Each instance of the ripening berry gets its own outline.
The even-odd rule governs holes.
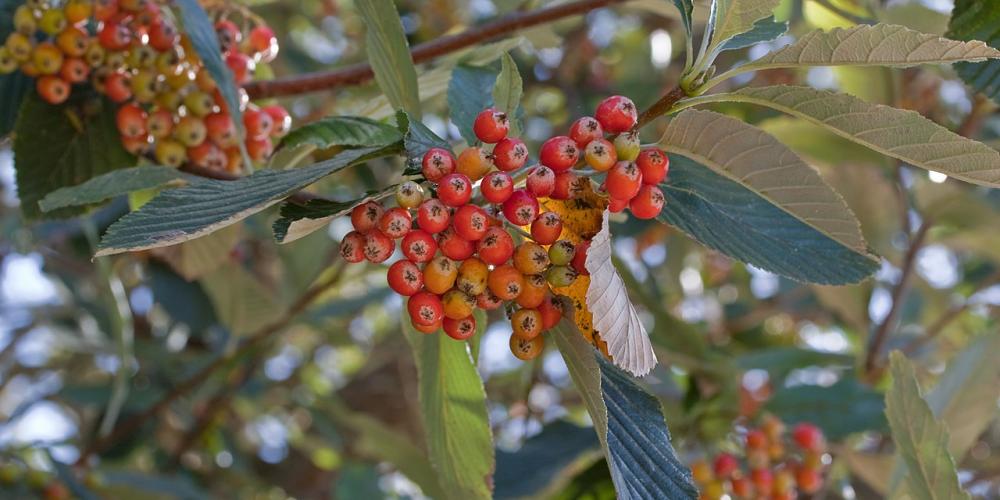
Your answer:
[[[36,68],[41,74],[50,75],[57,73],[61,67],[63,62],[63,53],[57,46],[49,42],[43,42],[36,46],[32,55],[32,59]]]
[[[249,46],[259,55],[263,61],[268,62],[272,60],[277,55],[279,47],[278,42],[273,30],[269,27],[265,25],[258,25],[251,30],[248,37]]]
[[[514,191],[510,198],[503,203],[503,213],[506,219],[517,226],[526,226],[532,223],[539,213],[539,204],[537,198],[522,188]]]
[[[148,33],[149,39],[149,45],[156,50],[161,52],[169,49],[178,43],[180,39],[179,34],[173,23],[166,20],[162,20],[153,24],[150,28]]]
[[[667,176],[669,168],[669,159],[663,151],[657,148],[650,148],[642,150],[635,161],[642,174],[642,180],[644,184],[652,185],[656,185],[663,181]]]
[[[38,27],[41,31],[50,36],[55,36],[66,28],[68,24],[64,12],[60,9],[52,8],[42,10],[41,18],[38,21]]]
[[[768,439],[763,431],[756,429],[750,429],[745,437],[747,448],[761,450],[766,448],[768,444]]]
[[[185,96],[183,101],[186,109],[195,116],[200,117],[205,117],[214,111],[215,102],[212,96],[208,93],[200,91],[194,91],[189,93]],[[251,134],[248,126],[248,137],[257,138],[262,138],[267,135]],[[267,122],[270,123],[270,118],[268,114]],[[244,115],[245,123],[247,115]]]
[[[363,234],[367,233],[376,227],[380,219],[384,213],[384,208],[378,202],[372,201],[368,201],[353,208],[350,215],[352,224],[355,230]]]
[[[580,151],[576,143],[570,138],[566,136],[557,136],[549,139],[542,144],[539,154],[539,160],[541,164],[546,166],[557,172],[568,170],[576,164],[579,158]]]
[[[437,182],[442,178],[449,174],[453,173],[455,169],[455,160],[452,154],[448,150],[441,148],[431,148],[424,154],[421,164],[423,177],[432,182]]]
[[[207,136],[207,128],[202,120],[195,116],[189,115],[183,117],[179,120],[174,128],[174,137],[183,144],[189,147],[195,146],[203,142]]]
[[[66,58],[59,72],[59,76],[64,80],[72,84],[82,83],[86,81],[90,73],[90,67],[83,59],[77,58]],[[3,73],[2,62],[0,62],[0,73]]]
[[[147,69],[151,69],[155,64],[158,53],[155,49],[147,45],[133,45],[127,51],[127,55],[126,60],[127,64],[135,68]],[[186,72],[183,82],[178,82],[171,80],[166,80],[170,87],[176,89],[182,88],[191,81]]]
[[[229,115],[224,112],[215,112],[205,116],[204,121],[209,138],[212,142],[221,147],[235,146],[238,142],[238,136],[236,127]]]
[[[66,19],[69,24],[75,24],[83,22],[90,17],[92,9],[91,1],[87,0],[68,0],[64,5],[63,9]]]
[[[550,246],[548,253],[551,264],[556,265],[570,265],[575,255],[575,245],[571,242],[567,240],[558,240]]]
[[[477,241],[483,238],[490,227],[489,218],[485,211],[480,207],[470,204],[458,208],[453,215],[452,224],[456,234],[461,238],[471,241]]]
[[[509,130],[509,121],[506,114],[494,108],[487,108],[479,113],[474,121],[473,130],[477,138],[484,143],[494,144],[506,138]]]
[[[407,310],[412,322],[419,325],[428,326],[440,324],[443,318],[443,306],[439,297],[431,292],[425,291],[420,291],[410,297],[407,303]]]
[[[130,81],[130,87],[134,99],[141,103],[149,103],[153,101],[157,98],[159,90],[158,75],[152,70],[141,70],[132,75]]]
[[[426,334],[431,334],[435,333],[443,327],[443,320],[440,320],[435,323],[428,325],[422,325],[415,322],[411,320],[411,324],[416,331]]]
[[[292,123],[291,117],[283,106],[275,104],[266,106],[261,109],[271,117],[273,125],[271,132],[271,137],[276,139],[286,136],[291,129]]]
[[[772,491],[774,478],[770,469],[766,468],[759,468],[751,471],[751,480],[758,491],[764,492],[768,492]]]
[[[472,314],[476,304],[475,298],[458,289],[451,289],[442,296],[443,310],[446,318],[456,319],[461,319]]]
[[[453,339],[461,341],[469,338],[476,333],[476,321],[474,316],[470,315],[463,318],[457,319],[445,318],[443,321],[443,329],[446,334]]]
[[[174,124],[173,121],[174,118],[172,113],[168,111],[160,109],[150,113],[147,119],[146,130],[155,138],[159,139],[169,137],[172,133]]]
[[[497,168],[503,171],[508,172],[516,170],[524,166],[529,158],[529,152],[527,147],[523,141],[517,138],[507,138],[497,143],[493,150],[493,161]]]
[[[507,262],[512,256],[514,252],[514,243],[512,238],[508,232],[502,228],[498,227],[491,227],[483,238],[478,242],[477,249],[478,254],[481,259],[488,264],[498,266]]]
[[[547,293],[540,304],[537,308],[542,318],[542,327],[543,331],[548,330],[556,326],[562,318],[564,313],[563,304],[560,300],[556,299],[551,293]]]
[[[569,137],[572,138],[580,149],[584,149],[589,143],[597,139],[603,139],[604,131],[600,124],[595,118],[589,116],[585,116],[576,120],[570,128]]]
[[[150,154],[153,150],[153,146],[151,139],[148,135],[143,135],[130,138],[122,136],[121,141],[123,148],[131,154],[136,156]]]
[[[765,468],[770,467],[771,463],[767,449],[754,449],[748,448],[746,452],[746,462],[751,469]]]
[[[821,430],[814,425],[807,423],[799,423],[792,429],[792,438],[797,445],[804,450],[817,452],[825,450],[825,441]]]
[[[457,172],[444,176],[440,181],[438,187],[438,198],[446,205],[453,207],[458,207],[467,204],[471,198],[472,192],[472,185],[468,176]]]
[[[0,45],[0,75],[9,74],[18,69],[18,62],[11,54],[8,48],[4,45]],[[73,60],[71,59],[67,61]]]
[[[505,172],[499,171],[495,171],[486,175],[483,179],[480,185],[480,189],[484,198],[491,203],[498,204],[502,203],[510,197],[514,190],[513,178]]]
[[[145,111],[139,106],[135,104],[126,104],[118,109],[116,113],[116,121],[117,127],[121,135],[127,138],[133,138],[147,135],[147,123],[148,117]]]
[[[174,140],[168,139],[163,139],[156,142],[154,153],[157,162],[165,166],[176,167],[182,164],[186,158],[186,151],[184,145]]]
[[[93,10],[94,18],[98,21],[108,21],[119,13],[119,0],[94,0]]]
[[[781,494],[789,492],[795,488],[796,482],[795,475],[788,468],[782,468],[773,473],[772,494]]]
[[[776,442],[780,442],[785,432],[785,425],[780,419],[772,415],[765,415],[761,423],[760,428],[767,436],[769,440]]]
[[[577,278],[579,274],[572,266],[551,266],[546,273],[546,278],[551,285],[556,288],[561,288],[569,286],[573,284]]]
[[[588,276],[590,273],[586,266],[586,260],[591,242],[588,240],[584,240],[576,245],[574,255],[570,264],[572,267],[579,275]]]
[[[714,478],[709,464],[703,460],[698,460],[690,465],[692,477],[696,484],[700,485],[704,485],[713,480]]]
[[[89,43],[87,33],[81,28],[74,26],[70,26],[60,33],[56,38],[56,44],[61,51],[68,57],[82,57],[86,52]]]
[[[448,209],[441,200],[433,197],[422,202],[419,207],[417,213],[417,223],[419,227],[428,233],[433,234],[439,233],[449,226],[450,218],[450,214]]]
[[[540,165],[535,167],[530,171],[526,181],[526,187],[529,192],[536,197],[542,198],[547,197],[553,192],[555,185],[555,174],[552,169],[545,166]]]
[[[70,87],[68,83],[60,78],[55,76],[43,76],[36,81],[36,89],[39,95],[47,102],[54,105],[60,104],[66,101],[70,93]]]
[[[523,274],[538,274],[543,272],[549,267],[550,261],[546,250],[538,244],[530,241],[526,241],[518,246],[515,250],[513,261],[514,266]]]
[[[32,49],[32,41],[24,34],[15,32],[8,35],[5,44],[5,46],[11,57],[17,61],[22,62],[28,61],[31,57]]]
[[[455,172],[463,174],[472,181],[476,181],[482,178],[492,167],[491,158],[489,153],[483,149],[478,147],[469,147],[462,151],[458,156]]]
[[[515,311],[511,318],[511,322],[513,329],[513,335],[526,340],[531,340],[538,336],[542,331],[542,320],[541,315],[536,309],[527,309],[523,308]]]
[[[618,95],[605,98],[598,106],[595,113],[595,117],[606,133],[613,134],[619,134],[633,128],[637,121],[637,111],[635,105],[629,98]]]
[[[713,463],[713,468],[715,476],[722,479],[727,479],[738,469],[739,464],[736,458],[731,454],[723,452],[716,457]]]
[[[130,99],[132,95],[129,76],[120,72],[111,72],[104,81],[104,92],[113,102],[122,103]]]
[[[453,287],[457,278],[459,270],[459,265],[454,261],[443,255],[437,255],[425,265],[423,270],[424,276],[424,287],[429,291],[436,294],[443,294]]]
[[[392,239],[378,230],[371,230],[365,236],[365,242],[364,249],[365,257],[369,262],[376,263],[380,263],[385,261],[392,255],[395,245]]]
[[[621,200],[631,200],[639,191],[642,185],[641,172],[634,162],[626,161],[619,161],[608,173],[605,183],[605,187],[610,197]]]
[[[228,162],[228,158],[222,149],[208,141],[205,141],[197,146],[187,149],[187,155],[190,161],[198,166],[211,169],[225,169]]]
[[[396,190],[395,196],[397,204],[403,208],[410,209],[418,207],[423,200],[423,188],[417,183],[413,181],[407,181],[399,185]]]
[[[428,262],[433,257],[437,250],[437,243],[433,236],[421,229],[413,229],[404,236],[400,244],[402,253],[409,260],[418,263]]]
[[[573,170],[557,173],[555,176],[553,189],[549,197],[558,200],[565,200],[574,199],[582,195],[585,188],[585,184],[590,181],[587,178],[579,177]]]
[[[511,335],[509,343],[510,349],[514,356],[523,361],[529,361],[538,357],[544,349],[544,339],[541,335],[528,340],[515,335]]]
[[[132,41],[132,33],[128,27],[112,22],[110,23],[105,23],[103,27],[98,31],[97,41],[102,47],[108,51],[123,51]]]
[[[13,26],[16,31],[27,36],[33,36],[37,30],[37,22],[34,15],[33,10],[29,5],[19,5],[14,11],[13,20]]]
[[[225,58],[225,63],[232,72],[236,85],[243,85],[249,82],[253,74],[255,67],[254,61],[247,55],[237,52],[230,52]]]
[[[539,215],[531,225],[530,232],[533,240],[538,243],[544,245],[549,245],[553,243],[560,237],[563,227],[561,218],[557,213],[549,211]]]
[[[378,223],[378,227],[381,232],[390,238],[395,239],[399,239],[405,236],[410,230],[412,226],[412,220],[409,211],[403,208],[396,207],[385,211],[379,219]]]
[[[420,291],[423,286],[423,274],[417,265],[410,261],[404,259],[394,263],[389,267],[387,275],[387,282],[391,289],[403,296],[411,296]]]
[[[476,249],[476,244],[475,242],[462,237],[455,231],[454,227],[449,227],[438,234],[438,246],[441,253],[450,258],[459,261],[467,259],[475,253]]]
[[[259,139],[269,137],[272,131],[274,122],[270,114],[263,111],[256,106],[250,105],[243,114],[243,120],[245,129],[248,137]]]
[[[665,203],[665,199],[661,190],[656,185],[643,185],[636,196],[629,202],[629,206],[630,210],[634,216],[640,219],[651,219],[659,215]]]
[[[737,498],[752,498],[754,493],[754,489],[752,481],[745,477],[738,477],[731,480],[730,485],[732,492]]]
[[[504,301],[491,292],[488,288],[487,290],[477,296],[477,307],[487,311],[496,309],[503,305]]]
[[[474,257],[464,260],[460,266],[455,287],[465,293],[471,296],[477,296],[485,292],[487,288],[487,280],[489,272],[488,266],[480,259]]]
[[[157,57],[155,62],[154,67],[158,72],[166,76],[172,75],[176,75],[186,70],[184,55],[179,47],[174,47],[164,52],[160,53]]]
[[[807,494],[813,494],[819,491],[823,485],[822,477],[818,471],[811,469],[801,468],[796,472],[795,479],[796,485],[801,492]]]
[[[637,133],[623,133],[615,138],[614,145],[617,157],[619,161],[634,161],[640,153],[640,149],[641,145]]]
[[[489,274],[487,282],[489,288],[495,295],[503,300],[514,300],[521,292],[524,286],[524,277],[516,268],[509,264],[505,264],[494,268]]]
[[[539,307],[544,300],[548,292],[549,288],[547,281],[542,275],[536,274],[531,274],[524,277],[524,287],[521,292],[515,300],[519,307],[533,309]]]
[[[595,170],[603,172],[611,169],[617,161],[617,155],[614,145],[609,141],[602,138],[593,140],[585,147],[585,160],[588,165]]]
[[[242,33],[235,23],[229,20],[221,20],[215,23],[215,28],[221,51],[224,53],[236,48],[242,39]]]

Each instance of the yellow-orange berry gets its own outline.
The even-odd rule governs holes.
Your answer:
[[[542,304],[548,292],[547,282],[543,276],[536,274],[525,275],[524,282],[524,287],[516,299],[516,303],[523,308],[537,308]]]
[[[452,289],[445,293],[442,298],[444,313],[446,317],[456,320],[464,318],[472,314],[476,304],[475,298],[457,289]]]
[[[542,317],[538,310],[521,308],[512,315],[511,320],[514,336],[530,340],[538,336],[542,331]]]
[[[541,336],[537,336],[529,340],[513,335],[511,335],[509,343],[510,349],[514,356],[524,361],[532,360],[540,355],[544,347],[544,338]]]
[[[516,248],[513,260],[515,267],[524,274],[538,274],[542,273],[549,267],[550,261],[548,254],[545,249],[538,244],[530,241],[523,243]]]
[[[490,273],[488,279],[488,287],[493,294],[503,300],[514,300],[521,292],[524,287],[524,279],[522,274],[515,268],[508,264],[495,267]]]
[[[455,286],[467,294],[474,296],[478,296],[487,290],[487,280],[489,273],[488,267],[484,262],[477,258],[473,257],[463,261],[459,268],[458,275]]]
[[[454,261],[442,255],[437,255],[426,264],[424,268],[424,285],[427,290],[435,294],[443,294],[454,286],[459,270],[459,265]]]

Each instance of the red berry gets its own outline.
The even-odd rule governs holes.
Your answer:
[[[419,227],[428,233],[433,234],[439,233],[449,226],[450,218],[450,214],[448,209],[439,199],[431,198],[422,202],[418,209],[417,216],[417,222]]]
[[[563,226],[560,216],[554,212],[548,211],[539,215],[531,225],[530,231],[532,238],[538,243],[544,245],[550,245],[559,239],[562,232]]]
[[[361,233],[356,231],[352,231],[345,236],[342,241],[340,247],[340,254],[347,262],[356,263],[363,261],[365,258],[364,247],[365,249],[365,236]]]
[[[503,305],[503,300],[498,297],[491,291],[487,288],[483,293],[478,295],[476,299],[477,307],[484,310],[494,310]]]
[[[571,264],[573,268],[579,275],[583,275],[585,276],[590,274],[589,270],[586,267],[586,260],[591,242],[588,240],[584,240],[575,245],[575,252]]]
[[[171,137],[174,125],[174,118],[173,113],[165,109],[161,109],[152,112],[147,119],[147,130],[153,137],[158,139]]]
[[[273,152],[273,144],[269,137],[263,137],[265,138],[257,139],[249,138],[246,142],[246,146],[249,157],[254,161],[263,161],[270,157]]]
[[[419,325],[428,326],[440,323],[443,318],[443,304],[438,296],[426,291],[420,291],[411,296],[407,303],[407,310],[411,318],[412,322]]]
[[[274,121],[270,114],[251,104],[243,114],[243,120],[245,129],[248,137],[255,139],[262,139],[270,136],[274,125]]]
[[[531,224],[537,216],[539,212],[539,204],[537,198],[522,188],[514,191],[510,198],[503,203],[503,212],[505,217],[512,223],[519,226],[525,226]]]
[[[753,483],[747,477],[736,477],[731,480],[731,488],[734,495],[738,498],[751,498],[753,495]]]
[[[146,128],[148,117],[146,113],[141,107],[136,104],[128,104],[119,108],[116,114],[116,121],[117,127],[121,135],[127,138],[133,138],[141,136],[145,136],[147,132]]]
[[[765,433],[758,429],[751,429],[747,434],[745,438],[747,448],[754,449],[763,449],[767,447],[768,439]]]
[[[446,205],[453,207],[458,207],[467,204],[471,198],[472,192],[472,185],[470,179],[466,175],[458,173],[453,173],[445,176],[440,180],[438,188],[438,198]]]
[[[77,58],[66,58],[59,72],[61,78],[69,83],[82,83],[86,81],[90,73],[90,67],[83,59]]]
[[[484,198],[491,203],[496,204],[502,203],[510,197],[514,190],[513,178],[505,172],[495,171],[486,175],[480,185],[480,188]]]
[[[457,235],[462,238],[471,241],[478,241],[485,235],[490,226],[489,221],[489,217],[483,209],[474,205],[464,205],[457,210],[454,214],[452,224]]]
[[[604,131],[600,124],[595,118],[589,116],[585,116],[576,120],[570,128],[569,137],[572,138],[580,149],[584,149],[592,140],[603,138]]]
[[[249,46],[256,52],[263,55],[265,60],[268,60],[276,55],[278,50],[278,42],[273,30],[269,27],[265,25],[260,25],[253,28],[249,34]]]
[[[54,105],[63,103],[69,97],[70,91],[70,87],[68,83],[60,78],[55,76],[43,76],[36,81],[36,89],[39,95],[47,102]]]
[[[442,254],[451,259],[457,261],[462,261],[467,259],[473,255],[476,250],[476,243],[459,236],[453,227],[449,227],[443,231],[438,236],[438,246]]]
[[[562,302],[558,301],[552,294],[547,294],[540,305],[537,307],[542,319],[542,326],[543,330],[548,330],[557,325],[562,318],[564,312]]]
[[[153,24],[148,32],[149,40],[149,45],[158,51],[163,52],[169,50],[179,42],[180,38],[176,28],[170,21],[161,21]]]
[[[585,178],[581,178],[574,172],[570,170],[559,173],[555,175],[553,191],[548,197],[558,200],[567,200],[576,198],[582,195],[585,184],[589,181]]]
[[[391,265],[388,270],[387,279],[388,285],[397,293],[403,296],[411,296],[420,291],[423,286],[423,274],[417,265],[408,260],[400,260]]]
[[[483,238],[477,243],[477,251],[480,259],[487,264],[497,266],[504,264],[512,257],[515,249],[513,239],[507,231],[499,227],[491,227]]]
[[[808,451],[822,451],[825,447],[822,431],[814,425],[806,423],[800,423],[795,426],[792,431],[792,437],[796,444],[801,448]]]
[[[506,138],[495,145],[493,152],[494,159],[493,161],[497,168],[506,172],[516,170],[524,166],[528,159],[529,155],[528,149],[524,142],[516,138]]]
[[[438,246],[436,241],[432,235],[421,229],[415,229],[408,232],[403,238],[401,244],[401,251],[408,260],[419,263],[424,263],[429,261],[437,251]]]
[[[738,469],[739,464],[736,458],[732,455],[728,453],[720,453],[716,458],[713,465],[715,476],[721,479],[727,479]]]
[[[772,490],[773,478],[773,474],[770,469],[764,468],[751,470],[751,480],[758,491],[764,492],[768,492]]]
[[[618,134],[630,130],[637,123],[637,111],[633,102],[627,97],[617,95],[606,98],[598,106],[595,115],[596,119],[607,133],[614,134]]]
[[[104,92],[113,102],[122,103],[128,100],[132,97],[132,93],[130,85],[129,78],[126,74],[119,72],[113,72],[105,78],[104,87]]]
[[[494,108],[487,108],[479,113],[474,122],[473,129],[475,134],[479,140],[485,143],[492,144],[496,143],[506,138],[509,128],[509,121],[505,113],[499,111]]]
[[[631,200],[638,193],[642,183],[641,172],[634,162],[620,161],[609,171],[605,183],[605,187],[609,195],[613,198],[621,200]]]
[[[529,192],[536,197],[547,197],[553,192],[555,185],[555,174],[552,169],[541,165],[533,168],[528,175],[526,182],[526,187]]]
[[[629,207],[633,215],[640,219],[651,219],[657,216],[662,210],[665,200],[663,193],[656,185],[643,185],[636,196],[629,202]]]
[[[422,173],[425,178],[432,182],[437,182],[445,176],[454,172],[456,162],[454,157],[448,150],[441,148],[430,148],[424,155],[422,159]]]
[[[234,22],[227,20],[221,20],[214,24],[220,47],[223,53],[227,52],[235,48],[242,39],[242,33]]]
[[[666,154],[657,148],[650,148],[641,151],[639,155],[635,161],[642,174],[642,183],[650,185],[657,185],[665,179],[668,173],[669,165],[669,160]]]
[[[622,200],[614,198],[609,198],[609,203],[608,208],[611,213],[619,213],[628,207],[630,200]]]
[[[361,233],[367,233],[376,227],[384,212],[382,205],[374,201],[369,201],[353,208],[351,212],[351,221],[354,229]]]
[[[395,245],[392,239],[378,230],[372,230],[365,235],[365,240],[364,251],[365,257],[369,262],[376,263],[380,263],[385,261],[392,255]]]
[[[803,493],[810,494],[818,492],[822,486],[822,477],[818,471],[801,467],[796,473],[795,477],[797,486]]]
[[[248,83],[252,76],[255,66],[253,59],[246,55],[239,52],[230,52],[225,59],[225,63],[232,72],[236,85],[242,85]]]
[[[223,111],[206,115],[204,121],[208,136],[212,142],[221,147],[227,147],[236,145],[238,138],[236,127],[229,115]]]
[[[381,232],[392,239],[398,239],[403,237],[410,231],[412,224],[412,220],[409,211],[403,208],[395,207],[384,212],[378,221],[378,227]]]
[[[443,321],[441,320],[438,321],[429,325],[422,325],[415,322],[411,320],[411,324],[416,331],[426,334],[432,334],[437,332],[443,325]]]
[[[578,162],[580,151],[575,141],[567,136],[557,136],[549,139],[543,143],[540,149],[539,156],[540,163],[550,168],[556,172],[561,172],[571,168]]]
[[[448,336],[456,340],[466,340],[476,333],[476,319],[471,315],[457,320],[446,317],[443,321],[443,330]]]
[[[120,51],[128,47],[132,40],[132,31],[126,26],[115,23],[106,23],[98,32],[98,42],[106,49],[112,51]]]
[[[292,120],[286,109],[280,105],[267,105],[261,109],[271,117],[273,125],[271,132],[271,137],[276,138],[280,138],[286,135],[291,130]]]
[[[205,168],[214,169],[224,169],[228,162],[228,158],[222,149],[208,141],[205,141],[196,146],[188,148],[187,153],[188,159],[194,164]]]

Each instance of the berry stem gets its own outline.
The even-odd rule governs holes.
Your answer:
[[[586,13],[594,9],[622,3],[627,0],[579,0],[541,9],[513,13],[500,19],[477,26],[458,34],[443,37],[415,46],[411,52],[413,63],[418,64],[493,39],[512,32],[550,22],[567,17]],[[257,99],[300,94],[367,82],[373,78],[374,74],[370,64],[359,63],[336,70],[299,75],[267,81],[257,81],[249,83],[244,87],[251,99]]]
[[[674,104],[687,96],[684,90],[679,85],[670,91],[647,109],[640,115],[633,130],[637,130],[641,128],[658,117],[670,111]]]

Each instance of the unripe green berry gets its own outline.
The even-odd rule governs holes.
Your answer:
[[[141,103],[151,103],[156,99],[158,94],[157,75],[151,70],[141,70],[132,76],[130,83],[130,87],[134,98]]]
[[[194,116],[202,117],[214,111],[214,100],[211,95],[200,91],[194,91],[186,95],[183,102],[185,106]]]
[[[14,29],[18,32],[31,37],[37,29],[37,23],[34,16],[33,11],[28,5],[21,5],[15,10],[13,19]]]
[[[546,280],[554,287],[559,288],[571,285],[576,279],[578,275],[576,271],[572,267],[563,265],[550,267],[546,273]]]
[[[549,258],[552,264],[556,266],[562,266],[569,265],[575,254],[575,245],[566,239],[556,241],[556,242],[551,245],[548,251]]]
[[[44,11],[38,23],[38,26],[42,31],[51,36],[55,36],[66,28],[67,24],[64,12],[60,9],[51,8]]]
[[[203,120],[194,116],[188,115],[179,120],[174,130],[174,137],[183,144],[188,147],[193,147],[202,143],[205,139],[207,135],[207,130]]]
[[[162,139],[157,142],[155,149],[155,156],[157,161],[165,166],[176,167],[181,165],[186,158],[186,151],[184,145],[176,141],[166,139]]]
[[[399,185],[395,195],[398,206],[409,209],[418,207],[424,198],[424,192],[422,187],[417,183],[413,181],[408,181]]]
[[[155,64],[158,54],[155,49],[148,45],[133,45],[128,51],[127,60],[130,65],[135,68],[151,68]]]
[[[32,50],[32,41],[26,36],[24,34],[15,32],[8,35],[5,45],[12,57],[19,62],[26,62],[31,58]]]
[[[640,152],[640,142],[637,134],[631,133],[623,133],[616,137],[614,141],[614,144],[617,155],[617,159],[620,161],[634,161],[638,156]]]
[[[0,74],[8,74],[14,72],[18,67],[18,61],[13,57],[5,46],[0,46]]]

